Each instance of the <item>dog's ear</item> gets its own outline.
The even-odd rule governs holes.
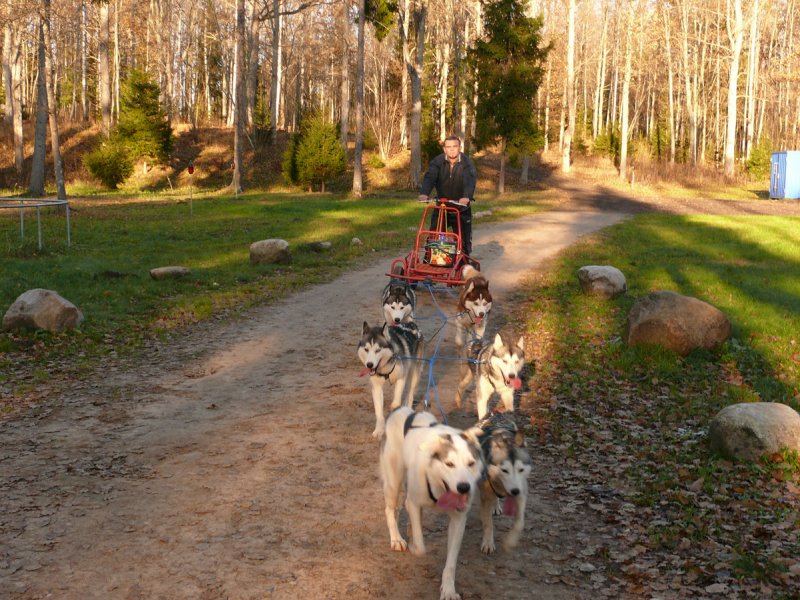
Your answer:
[[[517,343],[518,347],[524,352],[524,336],[520,336],[520,337]]]
[[[480,427],[474,426],[462,432],[461,436],[469,443],[479,448],[480,448],[480,437],[485,434],[484,430]]]
[[[370,328],[369,324],[365,321],[363,322],[362,331],[362,335],[366,335],[370,330]]]
[[[438,460],[442,460],[448,451],[448,447],[452,447],[453,439],[449,433],[441,433],[426,440],[420,445],[420,449],[425,453]]]
[[[474,288],[474,282],[470,280],[465,288],[463,293],[466,294],[470,293]]]
[[[503,346],[503,341],[501,337],[500,333],[497,333],[494,339],[494,341],[493,345],[496,350],[501,350]]]
[[[516,446],[520,448],[524,447],[525,441],[525,433],[521,430],[516,430],[514,437],[514,442]]]

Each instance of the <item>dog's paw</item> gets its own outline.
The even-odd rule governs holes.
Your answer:
[[[392,551],[401,552],[405,552],[408,548],[407,542],[404,539],[400,538],[398,539],[392,539],[390,542]]]
[[[519,533],[511,531],[503,540],[503,549],[506,551],[510,551],[518,545],[520,536]]]
[[[496,547],[495,543],[493,539],[483,539],[481,543],[481,551],[488,555],[492,554],[496,551]]]
[[[495,504],[491,513],[495,516],[499,516],[504,514],[502,505],[499,499],[498,499]]]
[[[413,556],[423,556],[427,553],[424,545],[418,546],[412,543],[407,547]]]
[[[440,600],[461,600],[461,596],[455,591],[454,587],[450,589],[445,589],[444,584],[440,590]]]
[[[374,439],[379,440],[383,437],[384,433],[384,429],[376,427],[375,430],[371,434]]]

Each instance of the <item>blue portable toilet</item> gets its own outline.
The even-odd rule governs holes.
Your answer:
[[[800,198],[800,151],[785,151],[772,153],[771,158],[770,192],[768,197],[778,199],[796,199]]]

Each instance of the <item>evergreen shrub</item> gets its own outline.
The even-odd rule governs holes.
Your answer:
[[[756,180],[764,180],[770,178],[772,146],[768,138],[761,138],[752,151],[749,159],[746,164],[747,173],[750,178]]]
[[[83,161],[88,171],[110,189],[115,189],[133,173],[133,164],[125,149],[118,144],[112,142],[108,142],[99,146],[83,156]]]

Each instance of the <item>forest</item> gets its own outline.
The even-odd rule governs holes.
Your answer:
[[[660,2],[641,0],[475,0],[432,2],[425,0],[6,0],[0,10],[2,57],[3,144],[13,149],[15,184],[41,195],[46,177],[54,180],[59,196],[65,193],[58,131],[67,124],[98,126],[108,135],[120,119],[122,86],[134,70],[146,73],[157,86],[166,122],[231,128],[234,132],[234,169],[239,183],[242,148],[300,128],[303,114],[314,113],[337,125],[342,142],[355,141],[353,193],[361,194],[362,143],[366,137],[381,159],[408,152],[408,182],[417,184],[427,148],[453,133],[462,137],[468,150],[494,143],[521,167],[521,181],[526,181],[529,156],[540,150],[556,153],[565,172],[575,152],[611,155],[624,179],[633,159],[712,166],[726,177],[762,168],[768,152],[797,148],[800,117],[800,54],[794,40],[795,17],[800,13],[796,0],[679,0]],[[505,2],[535,25],[540,52],[533,58],[537,72],[526,89],[517,89],[528,114],[516,124],[534,124],[536,143],[505,147],[503,136],[479,136],[481,121],[502,106],[485,103],[485,79],[478,76],[474,51],[479,42],[500,33],[487,31],[487,11]],[[527,60],[509,40],[506,59],[495,61],[497,69]],[[44,173],[44,153],[48,143],[54,173]],[[25,155],[33,141],[33,159]]]

